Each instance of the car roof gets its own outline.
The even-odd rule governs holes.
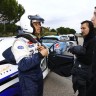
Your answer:
[[[57,36],[53,35],[47,35],[49,36],[44,36],[44,38],[47,37],[48,38],[52,38],[50,37],[54,38],[58,38],[59,40],[60,36],[55,35]]]
[[[59,40],[68,40],[69,39],[67,35],[59,35],[60,36],[54,35],[47,35],[49,36],[45,36],[41,38],[55,38]],[[66,36],[66,38],[64,37]]]

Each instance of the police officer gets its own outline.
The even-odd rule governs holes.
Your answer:
[[[37,39],[39,37],[35,37],[40,35],[42,29],[41,24],[42,23],[44,22],[44,19],[37,15],[30,15],[24,14],[21,18],[19,22],[24,34],[21,34],[17,36],[17,38],[14,43],[11,49],[13,54],[16,61],[16,64],[18,64],[19,79],[20,85],[22,92],[22,96],[43,96],[43,76],[42,71],[40,67],[40,65],[42,58],[43,58],[48,55],[48,51],[45,47],[41,46]]]

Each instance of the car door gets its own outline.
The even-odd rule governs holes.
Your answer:
[[[49,48],[48,62],[48,66],[50,70],[62,76],[63,76],[67,77],[71,75],[71,70],[73,66],[74,60],[74,55],[70,53],[67,51],[69,49],[67,48],[71,46],[67,46],[67,42],[63,42],[65,43],[63,45],[60,43],[64,43],[62,42],[59,41],[55,43]],[[63,49],[63,50],[61,53],[60,51],[62,47]],[[57,47],[59,48],[56,48]]]

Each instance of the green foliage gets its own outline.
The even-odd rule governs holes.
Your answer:
[[[59,35],[60,33],[61,35],[64,34],[75,34],[77,32],[73,29],[68,28],[60,27],[56,29]]]
[[[63,32],[64,34],[64,27],[61,27],[56,29],[58,33],[62,34]]]
[[[0,0],[0,37],[2,32],[2,36],[6,34],[6,35],[10,35],[14,34],[12,35],[16,34],[16,28],[15,23],[20,20],[20,17],[24,14],[25,10],[22,5],[18,4],[19,3],[15,0]]]
[[[70,29],[70,33],[75,34],[77,32],[73,29]]]
[[[7,23],[10,23],[8,24],[13,23],[14,23],[18,21],[23,13],[25,12],[25,10],[22,5],[18,4],[19,3],[15,0],[0,0],[0,12],[1,16],[0,17],[0,21]]]
[[[55,32],[51,32],[47,31],[49,32],[43,32],[43,34],[41,36],[53,35],[57,35],[57,33]]]
[[[4,28],[4,25],[2,24],[0,24],[0,32],[3,32]]]
[[[7,32],[12,32],[13,30],[17,30],[15,29],[18,27],[13,24],[8,25],[10,24],[6,24],[6,28]],[[15,32],[17,31],[13,31]]]
[[[56,32],[56,30],[55,29],[51,29],[50,32]]]
[[[4,25],[2,24],[0,24],[0,37],[3,36],[9,36],[16,35],[18,33],[16,32],[17,26],[13,24],[6,24],[6,29],[5,30],[6,30],[8,31],[4,31],[4,27]]]
[[[57,32],[54,32],[55,29],[54,30],[52,29],[51,32],[49,27],[46,28],[46,27],[44,27],[42,28],[42,33],[41,33],[41,36],[46,36],[46,35],[56,35],[57,34]],[[53,30],[53,31],[52,30]]]
[[[49,30],[49,28],[47,27],[42,27],[42,31],[44,32],[48,32]]]

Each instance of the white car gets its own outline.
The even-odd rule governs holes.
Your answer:
[[[69,46],[71,45],[72,46],[76,46],[77,44],[76,38],[75,35],[71,34],[68,34],[64,35],[59,35],[62,36],[64,39],[65,37]],[[68,38],[68,39],[67,40],[67,38]]]
[[[18,72],[18,66],[17,65],[13,65],[8,63],[5,61],[4,60],[4,56],[3,58],[2,54],[4,51],[5,50],[11,46],[12,46],[13,43],[16,38],[15,37],[15,36],[11,37],[4,37],[0,38],[0,96],[17,96],[18,93],[20,93],[19,87]],[[41,62],[41,66],[43,73],[43,77],[44,79],[47,75],[49,71],[48,69],[47,62],[47,58],[44,58]],[[18,96],[20,96],[19,94]]]

